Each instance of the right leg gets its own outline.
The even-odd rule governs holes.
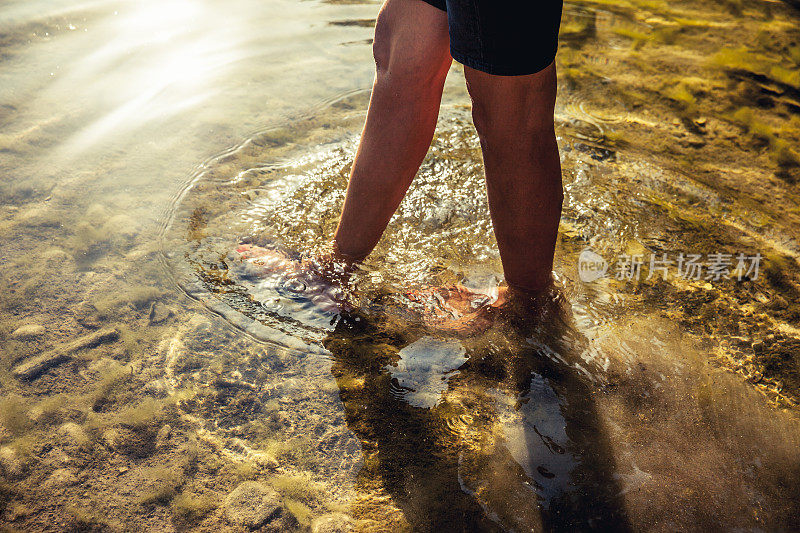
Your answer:
[[[427,152],[435,130],[444,82],[452,60],[449,50],[448,22],[446,13],[420,0],[387,0],[377,19],[373,48],[377,69],[366,122],[352,169],[342,212],[334,239],[335,252],[339,257],[349,260],[361,260],[371,252],[400,203]]]

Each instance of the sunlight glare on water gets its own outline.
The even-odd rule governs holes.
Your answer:
[[[115,15],[108,31],[115,37],[96,52],[86,57],[70,76],[88,81],[119,68],[119,61],[135,61],[134,69],[126,68],[125,76],[119,78],[105,90],[114,94],[113,108],[103,116],[90,124],[63,147],[63,151],[74,156],[87,147],[110,135],[123,135],[145,123],[165,119],[174,114],[203,103],[215,95],[210,87],[214,77],[224,75],[226,66],[239,58],[234,29],[229,27],[199,28],[197,23],[208,19],[208,14],[204,13],[202,3],[190,0],[139,2],[132,13],[125,15]],[[130,59],[129,56],[146,55],[154,48],[159,52],[146,59]],[[68,77],[63,83],[75,85],[75,80]]]

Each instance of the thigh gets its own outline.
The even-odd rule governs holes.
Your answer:
[[[562,0],[446,0],[452,55],[454,59],[471,68],[493,75],[528,75],[541,71],[555,59],[562,8]]]

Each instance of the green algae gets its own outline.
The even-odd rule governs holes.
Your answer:
[[[147,480],[150,485],[138,499],[138,503],[145,506],[152,505],[165,505],[170,504],[177,495],[179,487],[185,482],[185,475],[183,471],[171,465],[154,467],[147,470]]]
[[[184,491],[172,497],[171,504],[171,508],[173,515],[179,520],[190,525],[199,521],[218,507],[217,500],[211,496],[188,491]]]
[[[682,104],[687,107],[691,106],[696,103],[697,100],[695,96],[689,89],[685,83],[678,83],[678,84],[666,86],[663,90],[663,94],[673,100]]]
[[[323,486],[313,480],[312,476],[308,472],[297,474],[285,474],[275,476],[269,479],[270,485],[286,498],[307,504],[313,504],[323,498],[324,492]]]
[[[785,87],[793,89],[800,89],[800,71],[796,68],[788,68],[770,57],[756,53],[746,48],[723,48],[708,60],[712,64],[733,71],[743,71],[770,79]]]
[[[64,407],[71,398],[68,394],[62,393],[60,394],[54,394],[51,396],[43,398],[30,409],[29,416],[36,421],[37,424],[48,426],[59,424],[65,421],[65,412]]]
[[[645,33],[639,30],[634,28],[621,27],[617,27],[613,29],[615,34],[620,36],[625,37],[634,41],[634,46],[639,46],[646,41],[653,40],[653,33]]]
[[[165,402],[154,398],[147,398],[134,405],[123,409],[115,415],[117,420],[124,425],[134,427],[142,427],[150,425],[158,424],[162,418]]]
[[[763,71],[768,64],[768,60],[763,56],[744,47],[736,48],[723,47],[711,57],[709,61],[711,64],[730,69],[739,69],[754,72]]]
[[[798,88],[800,88],[800,72],[797,68],[791,69],[786,68],[780,65],[772,65],[769,70],[769,76],[773,79],[786,85]]]
[[[111,529],[113,530],[113,526],[103,517],[101,512],[84,504],[71,505],[67,508],[67,512],[71,518],[74,529],[81,531],[91,531]]]
[[[309,506],[299,501],[290,498],[283,501],[286,508],[302,527],[310,527],[312,521],[314,517],[313,512]]]
[[[243,461],[235,465],[233,471],[238,480],[243,481],[247,481],[257,479],[261,474],[262,470],[258,464],[254,461]]]
[[[12,436],[17,437],[24,435],[32,426],[32,422],[28,415],[29,412],[28,401],[17,395],[9,394],[3,397],[0,401],[0,422],[4,428],[10,432]]]
[[[800,153],[793,147],[797,145],[783,139],[774,139],[771,143],[775,152],[775,159],[779,166],[786,167],[796,167],[800,166]]]
[[[151,286],[138,286],[130,288],[125,291],[113,294],[106,294],[98,296],[92,303],[103,316],[107,317],[124,305],[130,305],[139,310],[143,310],[153,302],[164,296],[163,289]]]
[[[104,374],[101,378],[95,385],[93,391],[83,398],[84,411],[93,411],[100,410],[101,406],[109,403],[113,403],[115,396],[128,385],[130,372],[121,365],[115,362]]]
[[[137,500],[139,504],[147,506],[148,505],[167,505],[172,501],[176,494],[177,490],[175,484],[170,481],[163,481],[161,484],[145,493]]]

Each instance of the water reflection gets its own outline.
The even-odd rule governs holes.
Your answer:
[[[525,328],[498,327],[479,337],[457,339],[393,328],[389,323],[359,314],[344,317],[324,344],[334,357],[332,373],[337,378],[349,428],[359,437],[367,462],[360,479],[363,486],[389,493],[415,531],[567,531],[584,530],[625,531],[629,530],[608,441],[592,399],[603,376],[593,367],[592,379],[575,367],[586,367],[580,347],[587,344],[568,319],[564,308],[555,305],[537,326]]]

